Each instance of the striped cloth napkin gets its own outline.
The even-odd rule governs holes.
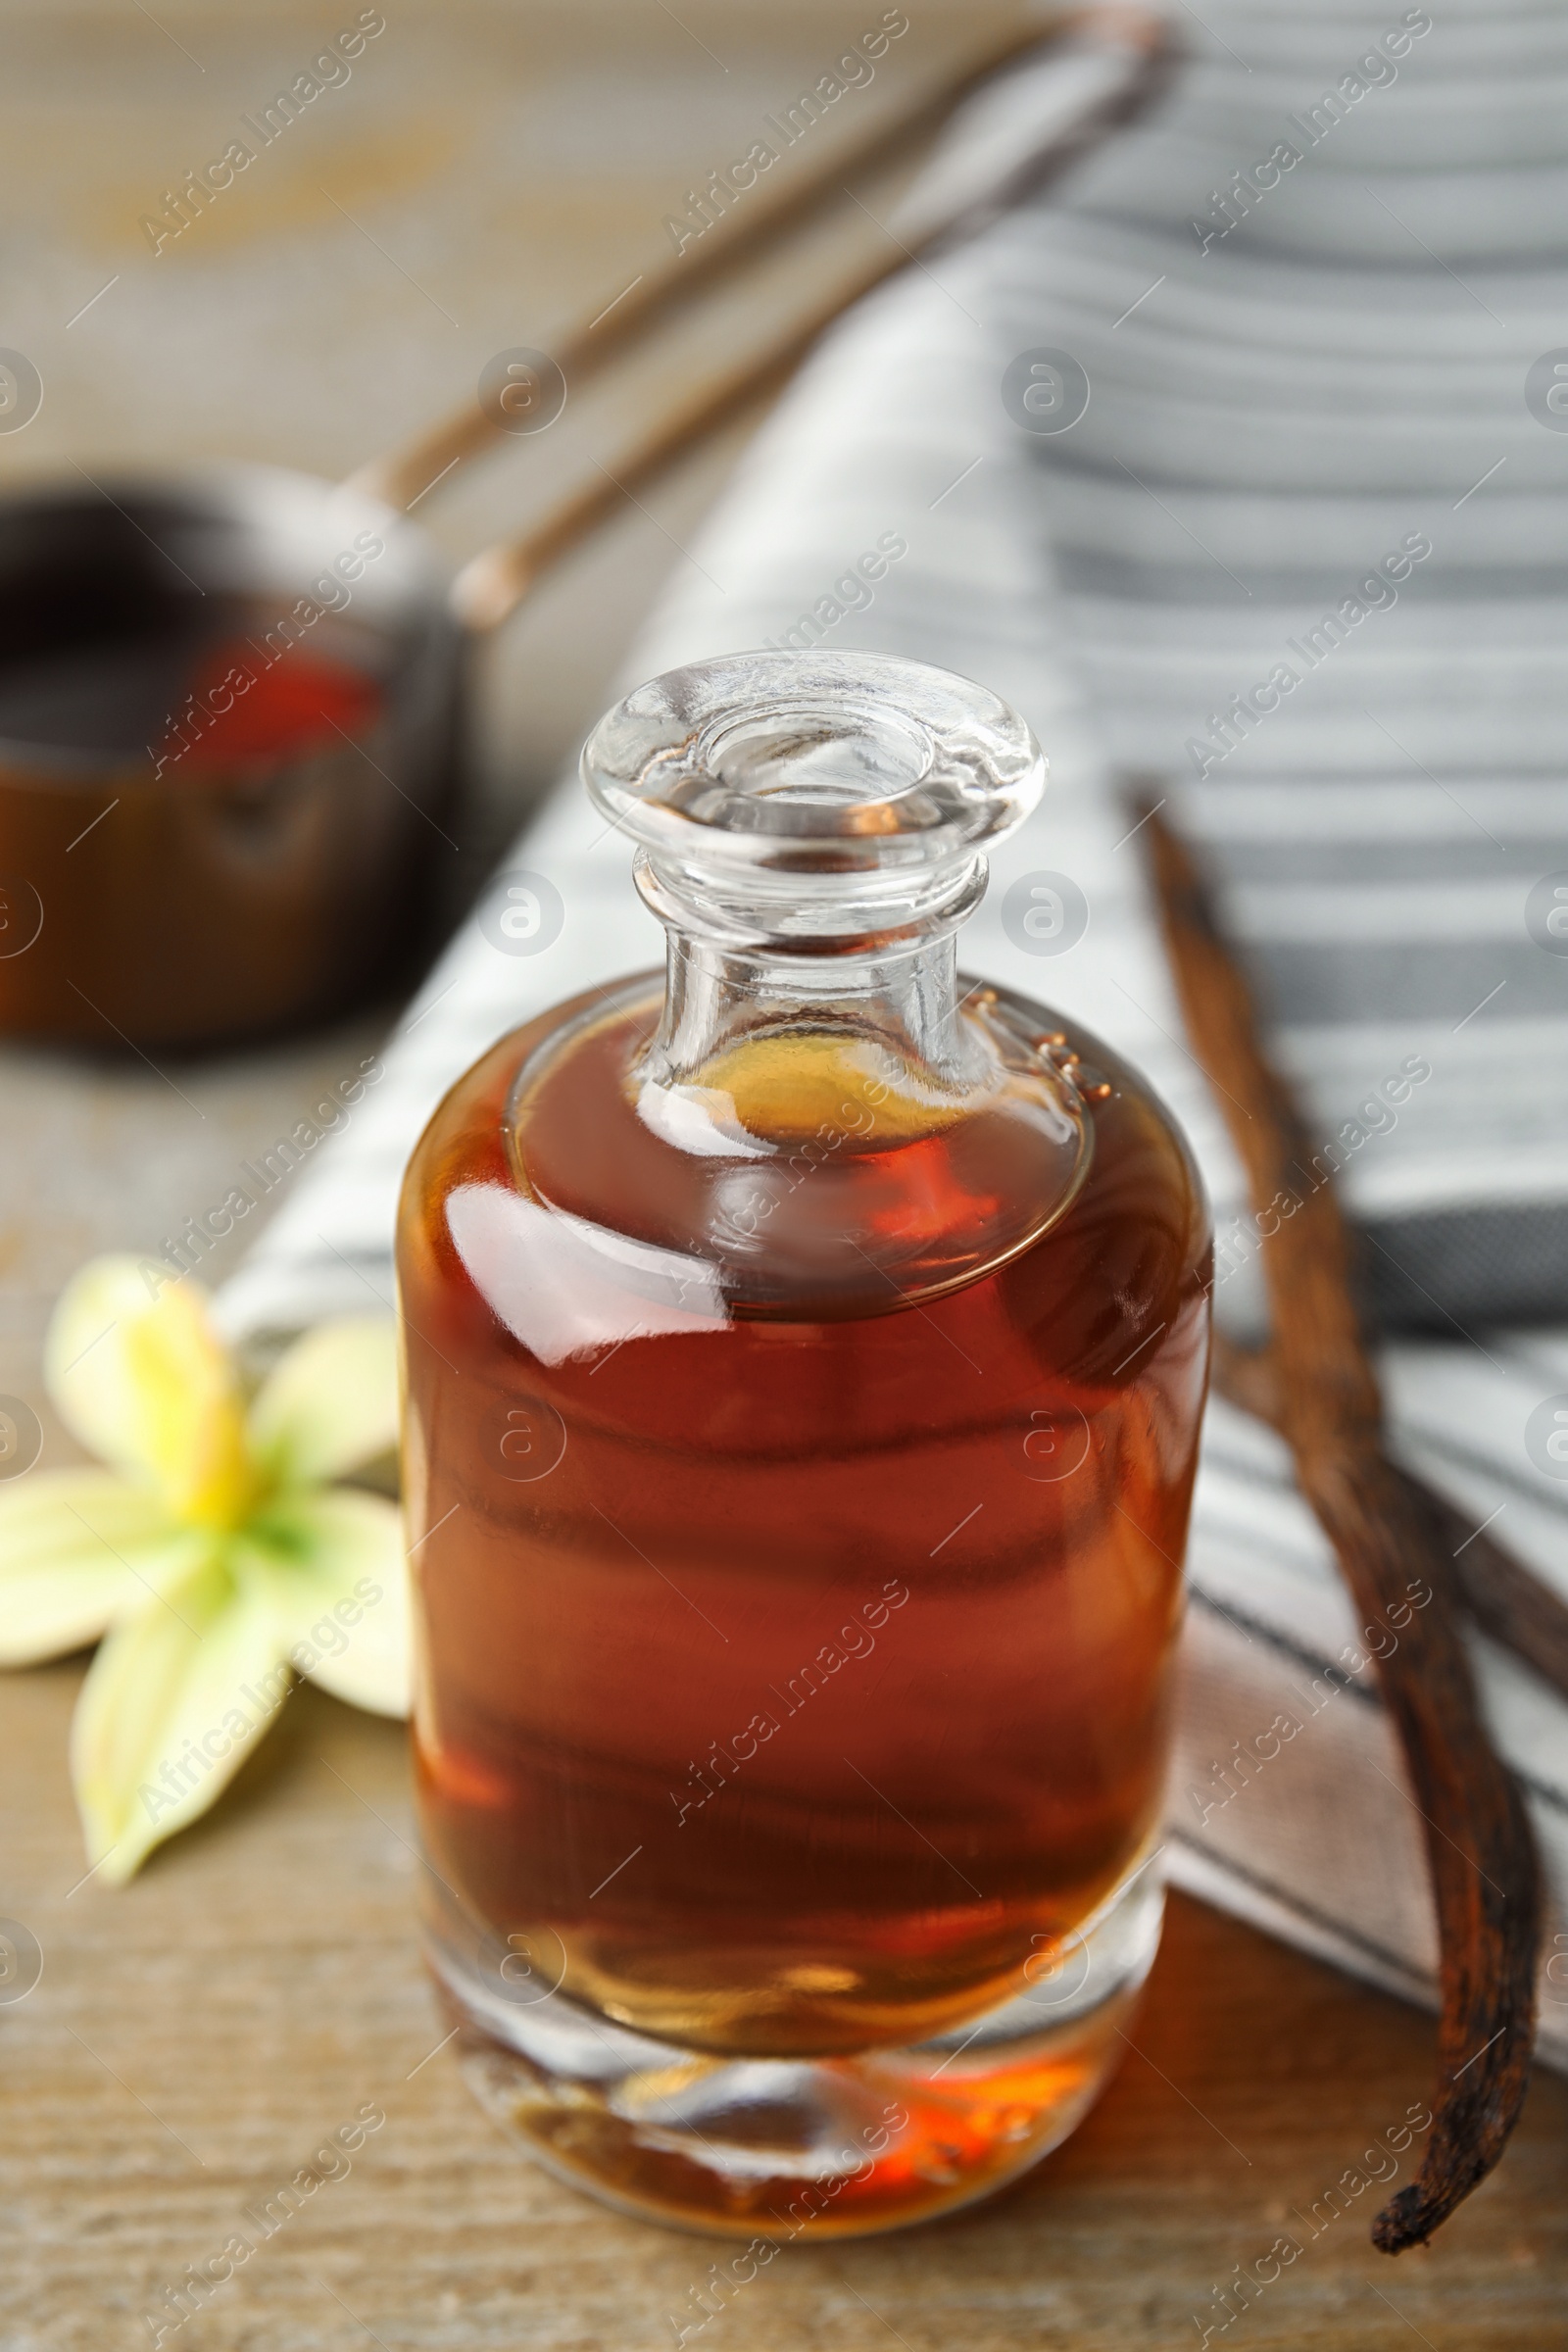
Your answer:
[[[1023,710],[1053,758],[1045,805],[1001,856],[966,939],[966,965],[1063,1008],[1142,1064],[1186,1123],[1207,1175],[1220,1231],[1216,1313],[1240,1337],[1259,1329],[1258,1236],[1215,1107],[1184,1039],[1126,808],[1129,775],[1148,781],[1221,875],[1224,910],[1273,1016],[1273,1041],[1363,1233],[1398,1454],[1568,1593],[1568,874],[1564,632],[1568,612],[1568,359],[1562,221],[1568,218],[1568,22],[1500,0],[1413,9],[1216,0],[1159,109],[978,243],[893,282],[827,337],[766,426],[643,634],[626,679],[759,642],[893,650],[978,677]],[[1176,1883],[1383,1986],[1431,2003],[1437,1960],[1420,1832],[1370,1653],[1326,1545],[1271,1432],[1216,1398],[1209,1407],[1190,1557],[1192,1598],[1164,1858]],[[631,890],[627,843],[594,817],[572,778],[525,835],[387,1047],[384,1075],[297,1186],[220,1303],[232,1330],[255,1338],[391,1297],[390,1243],[401,1167],[442,1091],[496,1035],[586,985],[661,959],[662,939]],[[1481,1639],[1476,1663],[1499,1741],[1527,1787],[1555,1899],[1542,1980],[1543,2053],[1568,2065],[1568,1705]],[[1047,57],[972,101],[913,205],[1055,109],[1066,67]],[[519,941],[500,918],[521,889],[544,915]]]

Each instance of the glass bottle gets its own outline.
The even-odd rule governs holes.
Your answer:
[[[732,656],[656,678],[600,722],[582,761],[597,808],[637,842],[637,887],[668,930],[667,970],[590,992],[501,1040],[445,1098],[409,1167],[398,1245],[406,1369],[406,1495],[420,1635],[416,1744],[431,1959],[480,2097],[557,2174],[637,2213],[761,2241],[880,2230],[963,2203],[1016,2175],[1071,2131],[1106,2080],[1160,1932],[1157,1836],[1185,1538],[1206,1367],[1209,1227],[1197,1169],[1168,1112],[1122,1060],[1053,1011],[956,973],[955,934],[985,889],[986,852],[1035,806],[1046,764],[1023,720],[972,682],[892,656]]]

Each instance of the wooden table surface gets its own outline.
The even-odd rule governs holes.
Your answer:
[[[86,1883],[64,1759],[79,1660],[0,1684],[0,1911],[37,1936],[44,1974],[23,2001],[0,2001],[0,2348],[12,2352],[99,2352],[152,2342],[166,2296],[368,2101],[386,2123],[166,2344],[200,2352],[354,2346],[626,2352],[670,2345],[718,2247],[619,2219],[535,2173],[474,2106],[447,2050],[412,1938],[413,1854],[402,1732],[304,1689],[219,1809],[118,1894]],[[462,395],[491,352],[549,332],[657,258],[662,216],[735,138],[874,15],[797,0],[787,18],[754,0],[399,0],[354,75],[175,249],[152,258],[136,220],[356,11],[164,0],[156,8],[61,4],[9,15],[0,160],[17,252],[2,341],[31,357],[47,386],[37,422],[0,441],[0,485],[77,465],[242,454],[336,472]],[[1430,2085],[1431,2022],[1188,1900],[1177,1899],[1128,2062],[1084,2128],[1020,2187],[991,2206],[905,2237],[786,2252],[692,2342],[723,2352],[887,2347],[931,2352],[1199,2344],[1233,2267],[1252,2265]],[[294,1045],[161,1073],[134,1062],[9,1049],[0,1057],[0,1390],[30,1400],[46,1424],[46,1462],[72,1458],[38,1386],[38,1341],[57,1287],[93,1249],[153,1247],[375,1041],[389,1007]],[[1543,2077],[1504,2164],[1429,2250],[1390,2263],[1368,2246],[1369,2192],[1214,2342],[1542,2352],[1568,2344],[1568,2085]],[[637,509],[505,633],[485,673],[483,799],[471,816],[455,894],[595,713],[628,632],[722,472],[723,450]],[[460,489],[433,523],[457,553],[532,508],[629,420],[648,385],[612,393],[551,446]],[[866,104],[898,94],[1009,11],[931,0]],[[655,368],[665,391],[713,346],[713,326]]]
[[[63,1762],[76,1665],[17,1676],[7,1688],[0,1790],[6,1828],[5,1908],[31,1928],[45,1958],[37,1988],[0,2015],[6,2100],[0,2214],[6,2352],[104,2352],[154,2340],[144,2322],[189,2264],[202,2264],[368,2102],[386,2114],[344,2177],[328,2181],[165,2344],[208,2352],[347,2352],[368,2334],[394,2352],[651,2352],[677,2342],[672,2323],[724,2246],[621,2219],[555,2182],[505,2142],[466,2091],[413,1944],[416,1872],[402,1733],[304,1688],[217,1813],[169,1847],[122,1893],[85,1884]],[[1505,2163],[1429,2250],[1389,2262],[1367,2244],[1372,2191],[1311,2242],[1300,2217],[1429,2086],[1429,2021],[1180,1897],[1124,2067],[1080,2132],[1010,2194],[946,2223],[875,2241],[788,2249],[692,2342],[720,2351],[1100,2352],[1199,2344],[1216,2285],[1291,2230],[1306,2250],[1220,2342],[1396,2352],[1419,2337],[1439,2352],[1558,2352],[1568,2336],[1568,2085],[1542,2077]]]

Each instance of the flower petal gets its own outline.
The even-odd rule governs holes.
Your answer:
[[[72,1731],[72,1770],[88,1850],[104,1884],[123,1885],[154,1846],[206,1811],[265,1732],[291,1684],[288,1669],[281,1664],[273,1612],[265,1590],[216,1552],[169,1592],[165,1602],[142,1610],[108,1635],[83,1684]]]
[[[118,1470],[156,1486],[175,1513],[207,1525],[231,1525],[254,1493],[236,1368],[209,1319],[206,1293],[188,1278],[175,1278],[162,1262],[116,1255],[90,1260],[66,1287],[52,1319],[45,1349],[46,1382],[64,1420],[82,1444]]]
[[[262,1387],[251,1411],[251,1438],[258,1457],[279,1485],[302,1486],[327,1482],[391,1450],[397,1442],[398,1406],[396,1323],[389,1317],[340,1319],[318,1325],[290,1347]]]
[[[103,1471],[85,1469],[52,1472],[0,1488],[0,1666],[24,1666],[64,1654],[99,1638],[109,1625],[154,1601],[167,1585],[191,1569],[208,1540],[202,1533],[177,1527],[157,1495]]]
[[[410,1712],[412,1682],[412,1609],[401,1515],[396,1505],[370,1494],[339,1489],[285,1496],[244,1531],[239,1549],[247,1568],[265,1572],[276,1616],[280,1649],[299,1672],[352,1705],[394,1717]]]

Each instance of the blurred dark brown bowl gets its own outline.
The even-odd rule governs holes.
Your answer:
[[[237,466],[175,483],[117,479],[26,491],[0,502],[0,1032],[48,1039],[189,1048],[276,1035],[340,1011],[392,976],[419,927],[436,860],[452,857],[447,821],[457,783],[464,634],[448,607],[446,570],[418,526],[362,494],[292,472]],[[321,717],[282,749],[224,750],[220,719],[185,700],[203,662],[241,643],[256,679],[297,694],[302,681],[338,673],[358,690],[339,717]]]

